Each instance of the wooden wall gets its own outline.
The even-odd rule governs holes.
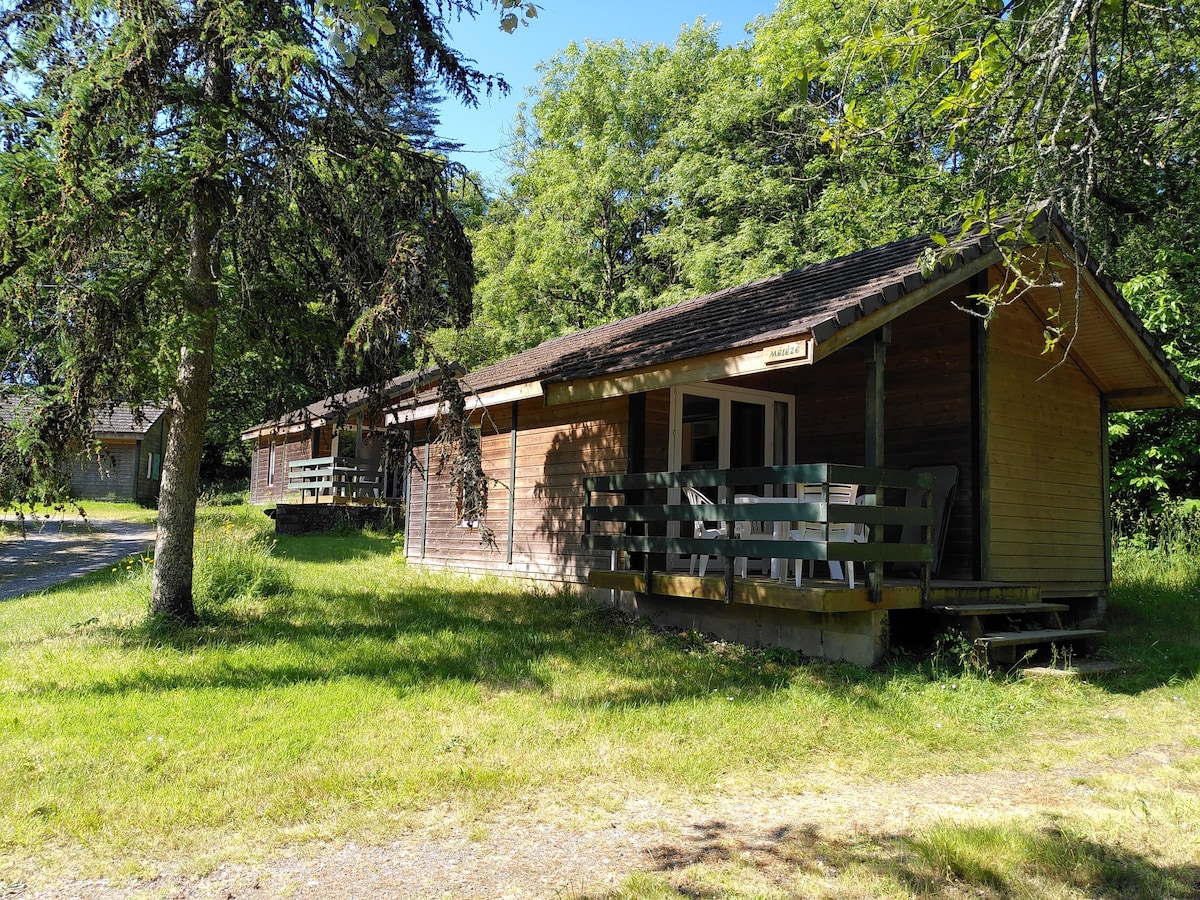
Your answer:
[[[667,471],[669,458],[670,392],[667,388],[646,393],[646,419],[644,460],[646,472]]]
[[[988,330],[987,375],[989,406],[987,441],[988,484],[985,501],[990,509],[990,534],[987,539],[988,578],[1079,586],[1104,588],[1108,571],[1105,526],[1102,417],[1098,390],[1070,358],[1058,365],[1062,353],[1043,355],[1043,325],[1023,303],[1001,310]]]
[[[296,461],[329,455],[333,430],[327,426],[318,431],[315,446],[313,431],[305,431],[281,435],[263,435],[256,439],[251,465],[250,490],[250,503],[255,504],[266,504],[283,501],[287,495],[288,463]],[[268,472],[270,456],[270,447],[274,442],[276,450],[274,484],[268,484]]]
[[[102,449],[99,458],[91,456],[74,460],[71,465],[70,478],[71,493],[74,497],[82,499],[102,499],[110,497],[120,500],[131,500],[135,498],[135,489],[137,477],[138,447],[136,440],[105,439],[102,443]]]
[[[950,295],[929,301],[894,322],[885,366],[885,466],[904,469],[953,464],[958,467],[959,479],[947,529],[939,577],[970,579],[980,577],[977,501],[977,450],[973,343],[976,319],[954,306]]]
[[[586,553],[579,543],[583,532],[581,511],[586,500],[582,486],[583,476],[624,473],[627,465],[628,397],[564,407],[545,407],[541,400],[521,401],[516,410],[516,478],[512,479],[513,418],[511,405],[489,409],[487,417],[473,419],[480,425],[485,471],[490,480],[488,512],[478,528],[462,523],[458,499],[450,487],[449,471],[438,473],[436,450],[432,452],[427,474],[415,468],[410,481],[406,543],[407,558],[426,565],[474,573],[501,573],[546,580],[585,581],[589,568],[609,565],[607,553]],[[417,460],[424,463],[427,436],[419,425],[415,436]]]

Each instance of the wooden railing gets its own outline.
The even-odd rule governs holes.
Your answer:
[[[288,467],[288,491],[300,492],[302,503],[310,491],[315,501],[322,496],[357,499],[372,499],[380,496],[382,484],[381,473],[378,464],[364,460],[331,456],[289,462]]]
[[[727,603],[732,601],[736,557],[790,560],[825,560],[866,563],[870,597],[877,602],[882,599],[884,562],[918,564],[923,592],[928,592],[932,551],[932,500],[933,476],[927,473],[830,464],[811,464],[704,471],[642,473],[584,478],[588,499],[583,514],[585,526],[584,547],[640,556],[647,592],[652,593],[653,568],[665,568],[665,554],[723,556]],[[773,497],[750,504],[727,502],[699,505],[683,502],[650,502],[665,499],[669,489],[718,487],[730,496],[739,486],[765,486]],[[836,504],[788,499],[798,484],[858,484],[869,499],[863,504]],[[769,533],[741,539],[735,535],[737,522],[761,523],[760,531],[775,523],[811,522],[825,525],[824,540],[775,540]],[[862,543],[829,540],[828,524],[861,523],[869,526],[870,539]],[[694,538],[694,521],[725,522],[725,538],[710,539]],[[897,527],[917,525],[921,539],[916,543],[900,541]],[[594,523],[625,523],[625,533],[596,533]],[[904,504],[910,490],[919,491],[921,506]],[[679,536],[669,535],[668,522],[679,522]],[[623,502],[614,504],[612,495],[622,495]],[[898,494],[901,505],[888,505]]]

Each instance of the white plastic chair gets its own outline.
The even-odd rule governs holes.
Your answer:
[[[726,538],[727,532],[724,525],[719,525],[714,528],[709,528],[702,517],[697,517],[694,521],[694,537],[698,539],[711,540]],[[710,499],[697,489],[692,487],[683,487],[683,492],[688,502],[696,506],[714,505]],[[709,555],[696,553],[691,556],[689,575],[695,574],[699,558],[699,575],[703,577],[706,571]]]
[[[798,527],[789,531],[789,538],[795,541],[866,542],[870,532],[863,523],[828,523],[828,539],[823,523],[801,522]],[[858,484],[829,483],[827,501],[823,483],[799,484],[797,497],[804,502],[826,502],[832,505],[865,504],[867,497],[857,498]],[[831,578],[838,581],[843,579],[842,563],[836,560],[828,560]],[[853,562],[847,560],[845,577],[849,586],[852,590],[855,586]],[[802,586],[802,560],[795,560],[796,587]],[[809,560],[809,575],[812,576],[815,561]]]

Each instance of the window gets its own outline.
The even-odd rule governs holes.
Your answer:
[[[267,486],[270,487],[274,485],[275,481],[276,455],[276,446],[273,438],[269,445],[268,456],[267,479]]]
[[[150,452],[147,457],[146,478],[152,480],[159,480],[161,476],[161,454],[157,452]]]

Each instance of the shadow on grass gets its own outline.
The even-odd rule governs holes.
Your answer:
[[[474,683],[497,690],[548,691],[562,670],[586,670],[577,694],[563,701],[579,707],[635,707],[719,694],[743,698],[775,690],[796,666],[773,659],[770,654],[738,647],[721,654],[691,636],[655,631],[570,593],[540,594],[434,583],[409,585],[386,594],[350,589],[315,596],[292,593],[264,599],[253,614],[229,609],[196,628],[174,628],[145,624],[125,628],[93,626],[97,632],[127,650],[150,649],[163,652],[130,656],[130,664],[68,688],[76,693],[164,692],[182,688],[259,688],[351,678],[370,679],[402,692],[447,682]],[[61,683],[45,689],[63,691]]]
[[[294,536],[280,535],[275,538],[277,542],[276,553],[280,557],[303,563],[338,563],[364,560],[390,556],[396,553],[398,545],[388,538],[359,534],[349,534],[332,538],[328,535],[313,534]],[[398,557],[397,564],[404,564]]]
[[[718,820],[697,825],[675,842],[650,848],[657,890],[649,891],[643,882],[630,890],[583,896],[596,899],[648,895],[659,897],[723,897],[723,875],[735,874],[741,884],[767,884],[791,897],[805,878],[830,889],[820,894],[841,895],[839,886],[857,896],[860,891],[935,897],[1087,896],[1104,900],[1200,896],[1200,864],[1163,865],[1128,849],[1088,838],[1055,825],[1025,827],[1021,824],[977,827],[942,824],[921,835],[859,833],[852,838],[826,837],[817,826],[781,827],[751,835]]]
[[[569,593],[519,592],[448,577],[404,577],[380,592],[353,586],[365,566],[405,566],[390,538],[370,535],[320,536],[280,537],[275,553],[298,564],[344,566],[344,587],[319,593],[296,583],[304,574],[289,575],[279,594],[207,610],[205,625],[171,631],[149,624],[108,628],[103,637],[127,649],[159,648],[179,655],[178,659],[131,657],[128,664],[71,687],[78,692],[166,691],[182,687],[263,687],[346,678],[373,679],[402,691],[447,681],[479,683],[500,690],[548,691],[554,672],[564,667],[587,671],[570,703],[578,706],[635,707],[719,694],[741,700],[776,690],[801,676],[810,688],[870,710],[888,705],[887,683],[896,676],[932,681],[945,679],[947,672],[929,659],[906,659],[883,671],[812,660],[778,648],[756,651],[737,645],[706,642],[702,635],[655,630]],[[1109,691],[1132,693],[1195,676],[1200,669],[1200,623],[1192,596],[1200,596],[1200,584],[1186,585],[1165,598],[1114,591],[1112,647],[1136,660],[1127,672],[1097,681]],[[40,689],[61,690],[49,677]]]

